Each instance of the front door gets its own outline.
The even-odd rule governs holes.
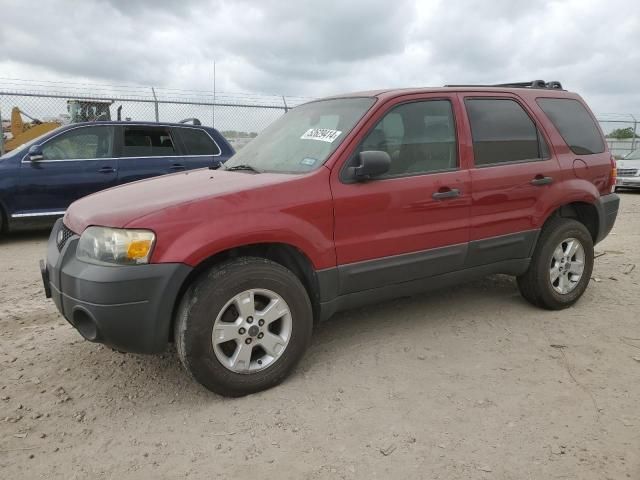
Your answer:
[[[346,294],[418,279],[452,271],[462,268],[466,252],[469,234],[470,185],[469,171],[459,162],[456,117],[460,115],[456,96],[423,96],[400,99],[387,107],[351,154],[346,166],[357,161],[358,152],[368,150],[385,150],[391,158],[391,170],[386,174],[366,182],[350,183],[338,175],[331,175],[335,214],[335,242],[339,275],[339,294]]]
[[[72,128],[46,141],[42,146],[43,160],[31,161],[27,155],[22,161],[20,171],[19,186],[16,196],[16,210],[15,217],[41,217],[61,215],[72,202],[82,197],[115,185],[117,176],[117,161],[113,155],[114,137],[114,127],[106,125],[94,125]]]

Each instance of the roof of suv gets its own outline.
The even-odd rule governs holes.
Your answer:
[[[381,100],[385,100],[400,96],[418,94],[452,92],[483,92],[506,93],[522,96],[533,97],[549,96],[556,97],[565,97],[574,98],[578,95],[563,89],[559,82],[552,82],[534,81],[529,82],[494,85],[446,85],[442,87],[415,87],[391,89],[385,89],[355,92],[337,95],[324,98],[323,100],[337,98],[364,97],[375,97]],[[547,86],[541,87],[539,82],[552,86]]]
[[[145,121],[129,120],[96,120],[98,121],[79,122],[65,125],[75,126],[94,125],[129,125],[160,126],[183,127],[209,129],[214,128],[203,125],[196,125],[189,123],[161,122],[150,121],[144,120]]]

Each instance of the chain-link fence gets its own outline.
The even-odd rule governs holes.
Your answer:
[[[111,120],[178,122],[188,119],[197,119],[201,124],[215,127],[237,148],[241,147],[263,129],[289,109],[309,99],[301,97],[289,97],[273,95],[231,94],[149,87],[118,86],[94,84],[77,84],[0,79],[0,117],[2,121],[4,145],[0,145],[0,150],[4,151],[15,134],[21,133],[11,126],[12,110],[19,109],[24,131],[35,123],[43,122],[47,124],[45,128],[82,121]]]
[[[105,119],[118,120],[177,122],[187,119],[197,118],[203,125],[215,126],[238,149],[290,108],[309,100],[311,98],[273,95],[235,94],[138,86],[128,86],[6,79],[0,78],[0,116],[4,133],[0,138],[0,152],[4,152],[6,146],[17,130],[11,131],[11,113],[14,108],[18,108],[27,127],[36,122],[47,122],[46,128],[54,128],[58,124]],[[640,147],[637,117],[631,114],[601,114],[596,116],[606,136],[610,149],[615,156],[620,158]]]
[[[638,121],[634,115],[630,114],[599,114],[597,117],[602,129],[605,134],[609,148],[614,156],[618,158],[622,158],[638,148],[640,148],[640,141],[638,127]]]

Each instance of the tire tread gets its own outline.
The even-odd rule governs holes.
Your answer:
[[[581,296],[589,282],[593,265],[593,244],[591,236],[585,225],[576,220],[563,217],[554,217],[544,225],[536,244],[529,268],[523,275],[517,277],[517,282],[520,293],[528,302],[538,307],[550,310],[559,310],[573,305]],[[560,299],[553,294],[551,286],[547,279],[548,269],[544,256],[544,252],[552,238],[562,231],[579,231],[583,237],[583,246],[585,250],[585,268],[581,282],[587,277],[586,283],[575,288],[582,290],[576,295],[571,295],[568,300]]]
[[[313,324],[311,303],[304,287],[296,275],[283,266],[270,260],[258,257],[239,257],[214,266],[195,280],[185,293],[176,312],[177,316],[174,327],[174,338],[178,357],[191,378],[200,383],[210,390],[225,396],[236,397],[245,395],[269,388],[282,382],[292,371],[309,343]],[[277,364],[257,373],[243,375],[221,370],[216,379],[210,376],[217,369],[207,372],[202,365],[202,360],[192,355],[192,346],[188,343],[193,341],[193,331],[203,327],[193,311],[217,290],[214,286],[224,289],[230,275],[245,275],[251,278],[252,273],[270,271],[285,280],[292,295],[301,300],[303,305],[301,309],[309,318],[296,318],[300,344],[294,347],[291,359],[287,358],[285,364]],[[219,362],[214,357],[211,361]],[[288,349],[294,346],[290,344]]]

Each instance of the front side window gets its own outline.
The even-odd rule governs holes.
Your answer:
[[[454,169],[458,166],[457,155],[455,125],[451,103],[447,100],[430,100],[403,104],[395,107],[384,116],[362,142],[357,151],[380,150],[387,152],[391,159],[391,166],[388,173],[376,178],[394,177]]]
[[[219,148],[209,135],[204,130],[193,128],[179,128],[178,131],[181,137],[185,150],[186,155],[216,155],[220,154]]]
[[[471,127],[475,162],[476,167],[503,163],[536,160],[548,157],[548,149],[545,142],[530,117],[516,101],[504,98],[475,98],[464,100]]]
[[[222,166],[223,169],[248,167],[257,172],[295,173],[304,173],[320,168],[346,137],[357,123],[374,103],[376,99],[369,97],[359,97],[324,100],[308,103],[295,108],[278,119],[244,147]]]
[[[573,153],[577,155],[585,155],[601,153],[605,151],[605,144],[593,118],[579,101],[573,99],[561,98],[538,98],[537,103],[557,129]]]
[[[110,126],[91,126],[73,129],[60,135],[45,143],[42,148],[43,154],[43,160],[95,159],[96,158],[108,158],[113,157],[113,145],[114,129]]]
[[[124,145],[122,151],[122,156],[127,157],[172,156],[178,154],[170,132],[168,128],[160,127],[144,127],[128,126],[124,128]]]

